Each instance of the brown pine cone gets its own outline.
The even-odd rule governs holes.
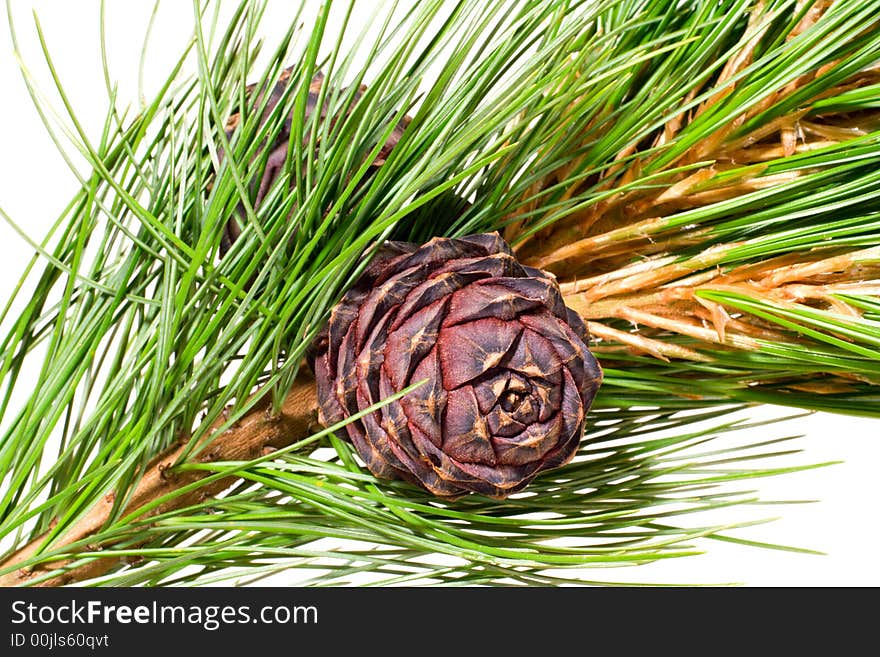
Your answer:
[[[265,166],[261,171],[255,171],[249,183],[252,196],[254,210],[258,208],[267,195],[273,183],[282,172],[287,158],[291,127],[291,121],[288,117],[282,130],[272,142]],[[408,116],[397,124],[367,171],[366,179],[383,165],[393,149],[399,142],[410,120]],[[244,219],[244,208],[239,206],[236,213],[227,221],[221,238],[220,253],[221,258],[229,250],[241,232]],[[263,114],[263,121],[267,118],[281,99],[292,72],[292,67],[284,70],[271,92]],[[304,112],[306,121],[315,112],[324,80],[324,75],[319,71],[312,79]],[[240,113],[235,113],[228,120],[226,126],[226,137],[231,140],[240,122]],[[326,92],[324,103],[320,111],[320,120],[326,120],[328,115],[330,93]],[[361,97],[367,87],[362,85],[355,93],[349,112]],[[255,85],[249,85],[246,90],[247,98],[254,97]],[[255,108],[262,104],[262,93],[252,100]],[[304,144],[308,144],[309,135],[307,132],[304,136]],[[225,153],[221,151],[219,155],[221,162]],[[337,120],[338,116],[331,120]]]
[[[587,348],[588,334],[581,317],[564,305],[556,280],[545,272],[518,264],[507,245],[496,232],[454,239],[436,238],[422,246],[390,242],[332,312],[328,326],[317,342],[312,364],[317,378],[320,421],[326,426],[338,423],[423,379],[428,382],[402,398],[346,425],[348,436],[371,472],[379,477],[407,479],[442,497],[455,497],[472,491],[500,499],[525,487],[540,471],[567,463],[577,451],[587,412],[603,377],[599,365]]]

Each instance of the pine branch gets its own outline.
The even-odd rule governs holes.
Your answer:
[[[687,514],[757,501],[736,482],[800,469],[754,465],[753,459],[791,456],[766,440],[715,449],[703,442],[743,426],[726,416],[731,400],[875,414],[880,311],[877,302],[878,123],[876,18],[880,3],[724,2],[534,2],[417,3],[402,19],[379,11],[373,34],[347,42],[345,24],[331,35],[328,4],[320,6],[301,33],[294,23],[270,51],[254,38],[263,7],[242,2],[222,27],[195,8],[193,41],[155,95],[130,116],[121,111],[108,81],[108,114],[97,138],[78,118],[36,23],[60,109],[53,110],[27,66],[22,71],[42,118],[65,158],[87,164],[78,193],[43,241],[30,240],[37,256],[15,289],[23,314],[2,313],[8,328],[0,347],[4,433],[0,443],[0,535],[9,547],[6,580],[14,583],[179,584],[258,576],[286,566],[320,570],[309,583],[347,583],[365,573],[379,582],[554,584],[585,579],[558,569],[642,563],[697,553],[694,542],[731,539],[727,527],[689,525]],[[502,503],[480,498],[440,503],[401,482],[378,482],[360,467],[348,445],[325,433],[304,438],[306,409],[288,405],[302,358],[331,308],[386,238],[415,240],[505,229],[524,258],[556,271],[569,303],[590,321],[605,376],[588,434],[574,463],[534,481],[527,495]],[[292,138],[277,182],[257,204],[249,173],[267,163],[259,148],[287,130]],[[260,456],[272,420],[248,406],[256,390],[272,417],[290,418],[292,448]],[[288,89],[266,118],[244,90],[270,88],[289,66]],[[344,120],[322,122],[305,112],[310,84],[319,70],[326,75],[318,105]],[[380,169],[365,178],[398,120],[413,117]],[[229,217],[241,217],[241,232],[222,260],[217,253]],[[254,430],[245,447],[230,444],[240,428],[210,438],[213,428],[238,422]],[[12,404],[33,372],[22,407]],[[233,113],[241,113],[232,135],[224,128]],[[199,462],[219,445],[221,460]]]
[[[579,311],[602,339],[597,349],[608,365],[659,372],[676,360],[711,363],[716,375],[731,374],[725,394],[732,398],[873,415],[870,399],[878,382],[875,322],[843,296],[872,297],[879,290],[876,156],[880,112],[866,98],[875,96],[879,72],[874,32],[862,29],[860,8],[825,2],[800,4],[790,16],[784,3],[756,3],[746,11],[747,25],[721,19],[715,29],[728,32],[731,47],[686,87],[675,87],[686,78],[671,72],[705,56],[707,44],[702,40],[652,62],[653,70],[633,68],[649,80],[619,101],[620,117],[611,121],[607,105],[593,104],[585,117],[579,156],[545,172],[528,187],[525,203],[511,211],[518,219],[505,229],[527,263],[556,272],[569,305]],[[596,166],[596,156],[612,142],[621,145],[604,166]],[[649,101],[667,95],[682,99],[670,108]],[[629,117],[660,116],[649,129]],[[676,372],[678,378],[700,378],[700,368]],[[802,61],[794,55],[809,50],[812,56]]]
[[[234,481],[233,476],[211,477],[209,481],[201,482],[211,473],[197,470],[179,471],[178,466],[183,463],[209,463],[217,461],[252,461],[285,447],[312,434],[316,427],[317,400],[314,379],[305,372],[290,389],[280,409],[272,410],[270,397],[264,394],[252,406],[248,413],[230,427],[220,431],[227,422],[223,419],[214,422],[195,445],[181,444],[168,449],[148,463],[133,489],[125,494],[125,508],[116,524],[143,520],[202,502],[228,488]],[[101,550],[90,546],[92,537],[112,524],[116,493],[111,489],[88,513],[60,534],[52,530],[38,537],[0,562],[0,586],[27,585],[31,579],[38,578],[37,586],[59,586],[97,577],[125,562],[119,557],[93,557],[75,562],[75,552]]]

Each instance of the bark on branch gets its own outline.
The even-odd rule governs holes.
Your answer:
[[[214,423],[203,439],[211,442],[192,460],[199,461],[247,461],[263,455],[267,449],[278,449],[310,435],[315,430],[316,386],[310,372],[303,370],[289,392],[279,412],[274,415],[269,413],[269,394],[231,428],[215,436],[214,430],[223,420]],[[209,472],[191,471],[176,473],[169,469],[181,456],[186,446],[173,446],[153,460],[132,493],[124,514],[130,514],[157,499],[207,476]],[[45,546],[46,535],[38,537],[14,553],[0,565],[4,569],[24,562],[41,550],[63,548],[93,536],[107,523],[113,504],[113,493],[107,493],[85,516],[59,537]],[[121,557],[106,557],[78,566],[36,584],[43,587],[71,584],[101,575],[122,564]],[[160,514],[198,502],[208,496],[219,493],[233,483],[235,477],[227,477],[173,498],[152,510],[151,514]],[[42,573],[64,567],[73,561],[68,559],[46,562],[30,567],[20,567],[0,577],[0,586],[23,586]]]

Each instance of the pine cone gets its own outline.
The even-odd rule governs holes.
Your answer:
[[[568,462],[577,450],[588,410],[603,377],[597,362],[586,346],[589,337],[581,317],[565,306],[553,276],[518,263],[507,245],[496,232],[456,239],[436,238],[421,247],[405,243],[389,243],[331,313],[329,325],[317,342],[312,362],[318,384],[319,419],[326,427],[341,421],[423,379],[428,381],[405,396],[345,426],[349,437],[370,471],[378,477],[408,479],[438,496],[455,497],[472,491],[500,499],[523,488],[541,471]]]
[[[283,128],[271,144],[264,169],[255,171],[249,183],[254,210],[260,206],[277,178],[283,171],[288,154],[291,126],[291,121],[288,117]],[[369,177],[383,165],[393,149],[401,139],[403,132],[411,120],[409,116],[405,116],[395,127],[368,169],[365,179]],[[241,224],[244,220],[244,208],[239,206],[236,213],[226,223],[220,246],[220,256],[224,256],[241,233]],[[293,69],[291,67],[284,70],[270,93],[263,115],[263,122],[268,117],[282,97]],[[325,76],[319,71],[311,81],[304,114],[305,121],[316,111],[321,90]],[[226,137],[231,140],[240,122],[240,113],[234,113],[226,123]],[[331,93],[328,91],[320,111],[320,121],[327,120]],[[347,111],[351,110],[367,89],[363,85],[355,92],[351,105]],[[249,99],[254,96],[255,85],[251,85],[245,90]],[[262,102],[262,94],[258,94],[252,103],[257,108]],[[308,145],[309,136],[308,132],[304,136],[304,145]],[[225,154],[221,151],[219,155],[221,162]],[[335,121],[339,118],[338,114],[331,119]]]

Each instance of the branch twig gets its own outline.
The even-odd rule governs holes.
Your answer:
[[[204,440],[210,442],[195,459],[202,461],[247,461],[263,455],[267,449],[277,449],[309,435],[315,429],[316,387],[310,372],[302,370],[276,415],[270,414],[270,395],[266,395],[250,412],[231,428],[218,435],[212,431],[224,421],[219,419],[206,434]],[[177,462],[187,445],[174,445],[154,459],[130,496],[124,515],[132,514],[149,503],[207,476],[208,472],[198,471],[175,472],[169,467]],[[45,545],[45,535],[36,538],[0,563],[0,570],[25,562],[45,549],[57,550],[82,541],[95,534],[107,523],[113,504],[113,495],[109,492],[91,510],[55,541]],[[68,569],[63,573],[38,582],[37,586],[55,586],[74,583],[102,575],[122,563],[122,557],[105,557]],[[233,483],[235,477],[228,477],[172,498],[150,511],[150,515],[157,515],[201,501],[207,496],[217,494]],[[44,562],[30,567],[24,566],[0,576],[0,586],[20,586],[48,571],[66,567],[73,559]]]

